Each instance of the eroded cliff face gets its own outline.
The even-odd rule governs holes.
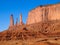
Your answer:
[[[60,4],[55,4],[57,5],[48,6],[49,10],[48,15],[48,19],[51,20],[60,20]]]
[[[54,5],[50,5],[44,6],[40,6],[34,9],[29,12],[28,17],[26,24],[31,24],[41,22],[49,21],[56,20],[60,20],[60,4],[56,4]]]

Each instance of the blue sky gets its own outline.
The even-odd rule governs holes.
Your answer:
[[[0,31],[2,31],[8,29],[10,21],[10,15],[13,14],[14,18],[14,24],[16,22],[16,18],[20,19],[19,18],[20,13],[22,13],[23,18],[23,22],[26,23],[26,21],[28,14],[29,11],[38,6],[42,5],[55,4],[60,2],[60,0],[0,0]]]

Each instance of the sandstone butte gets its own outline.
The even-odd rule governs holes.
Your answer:
[[[4,31],[0,32],[0,44],[3,45],[60,45],[60,2],[59,4],[55,4],[49,5],[39,6],[31,10],[28,14],[28,16],[26,24],[23,23],[22,18],[22,14],[20,14],[20,21],[19,23],[17,18],[16,20],[16,24],[14,24],[14,21],[13,14],[11,14],[10,19],[10,24],[8,29]],[[14,42],[17,41],[16,43]],[[12,43],[13,42],[15,43]]]

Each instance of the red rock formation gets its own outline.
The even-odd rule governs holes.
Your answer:
[[[16,20],[16,26],[20,25],[18,23],[18,17]]]
[[[54,5],[50,5],[44,6],[40,6],[36,8],[29,12],[28,17],[26,24],[31,24],[40,22],[44,21],[42,22],[55,20],[60,20],[60,4],[56,4]]]
[[[49,7],[48,18],[50,20],[60,20],[60,4],[56,4],[56,5],[47,6],[48,9]]]
[[[50,9],[43,7],[41,8],[43,8],[42,13],[42,21],[44,22],[48,21],[48,10]]]
[[[13,15],[11,13],[10,20],[10,27],[13,27],[14,26],[14,22]]]
[[[22,14],[20,14],[20,25],[23,25],[22,16]]]
[[[20,23],[19,23],[19,26],[16,26],[14,25],[13,15],[11,15],[11,17],[10,17],[10,27],[13,27],[8,29],[9,29],[0,33],[0,40],[22,40],[25,39],[26,40],[26,39],[47,38],[51,37],[52,38],[52,37],[60,37],[60,21],[57,21],[55,19],[58,19],[59,18],[60,19],[58,16],[59,16],[59,14],[57,16],[54,16],[52,17],[53,14],[51,14],[52,13],[50,9],[55,6],[54,5],[52,6],[52,5],[50,7],[49,6],[44,6],[44,7],[38,7],[30,12],[29,12],[29,15],[28,15],[29,17],[28,17],[28,21],[27,24],[31,24],[31,25],[22,25],[23,24],[23,21],[22,21],[22,14],[20,15]],[[16,25],[18,25],[18,19],[16,20]],[[41,22],[42,20],[43,22],[47,21],[47,23],[43,23]],[[48,20],[51,20],[51,19],[56,21],[48,21]],[[51,16],[49,14],[51,14]],[[59,11],[57,12],[58,13]],[[53,13],[56,14],[56,13]],[[58,18],[55,17],[58,17]],[[32,24],[35,23],[35,24]],[[54,9],[54,10],[56,10]],[[52,10],[53,11],[53,10]],[[50,17],[49,17],[50,16]],[[51,17],[51,18],[50,18]],[[53,19],[52,18],[53,18]],[[38,23],[39,22],[39,23]]]

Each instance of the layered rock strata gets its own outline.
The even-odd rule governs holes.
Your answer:
[[[56,20],[60,20],[60,4],[55,4],[53,5],[49,5],[43,6],[39,6],[36,8],[32,10],[28,13],[28,16],[26,24],[31,24],[41,22],[51,21]]]

